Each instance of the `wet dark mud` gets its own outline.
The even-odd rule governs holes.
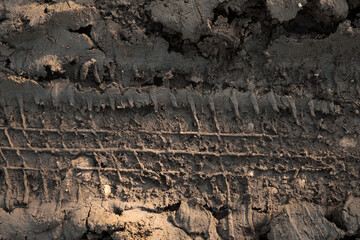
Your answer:
[[[0,4],[0,239],[310,239],[360,239],[360,96],[360,2],[356,0],[170,0],[74,0],[2,0]]]

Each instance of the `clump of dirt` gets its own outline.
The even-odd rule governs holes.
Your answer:
[[[360,237],[357,211],[360,201],[359,157],[360,141],[360,3],[356,0],[202,0],[151,0],[50,0],[3,0],[0,6],[0,239],[308,239],[354,239]]]

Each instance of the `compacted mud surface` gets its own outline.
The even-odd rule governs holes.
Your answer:
[[[1,0],[0,8],[0,239],[292,239],[357,239],[360,234],[360,2],[355,0],[50,0]]]

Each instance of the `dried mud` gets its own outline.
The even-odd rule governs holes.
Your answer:
[[[109,0],[2,0],[0,7],[0,239],[324,239],[356,239],[360,237],[360,168],[360,2],[356,0],[183,0]]]

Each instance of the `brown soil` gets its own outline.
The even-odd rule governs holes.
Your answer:
[[[0,239],[277,239],[360,239],[360,2],[355,0],[133,0],[2,0],[0,7]]]

